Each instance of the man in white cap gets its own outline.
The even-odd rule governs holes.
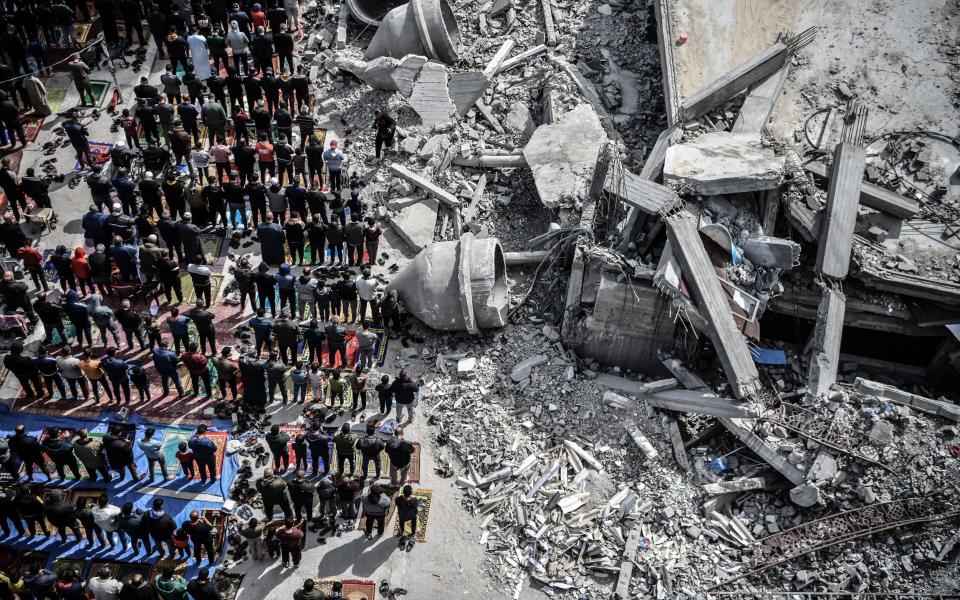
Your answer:
[[[330,146],[323,154],[323,159],[327,166],[329,175],[330,189],[332,192],[337,193],[342,189],[341,174],[342,165],[344,160],[344,154],[338,147],[338,140],[334,139],[330,142]]]
[[[159,246],[157,235],[149,235],[144,244],[139,250],[141,269],[147,283],[151,281],[155,278],[156,272],[156,265],[166,257],[166,251]]]

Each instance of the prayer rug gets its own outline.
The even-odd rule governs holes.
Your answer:
[[[43,453],[45,470],[49,473],[56,473],[56,468],[54,463],[46,453]],[[76,434],[76,429],[72,428],[61,428],[60,437],[64,439],[72,439]],[[44,427],[38,439],[41,443],[48,437],[48,427]],[[79,469],[83,476],[90,476],[82,462],[78,461]],[[64,470],[68,480],[74,480],[75,478],[71,470],[68,467]],[[98,432],[91,432],[88,437],[95,438],[101,438],[106,434]],[[58,415],[63,413],[54,413]]]
[[[50,556],[49,552],[24,551],[7,546],[3,546],[3,550],[0,554],[0,569],[5,573],[25,573],[30,566],[35,566],[39,569],[45,568]]]
[[[153,566],[149,564],[108,561],[95,561],[90,564],[88,573],[97,574],[102,567],[107,567],[112,577],[124,583],[128,582],[135,574],[139,574],[146,580],[152,582],[150,578]]]
[[[211,282],[211,300],[216,303],[220,289],[223,283],[224,276],[219,274],[211,274],[210,278]],[[189,290],[186,282],[183,283],[185,303],[191,307],[195,305],[197,300],[196,291],[191,281],[189,285]],[[187,278],[190,279],[189,274],[187,274]]]
[[[91,85],[95,101],[94,102],[94,106],[102,106],[107,96],[110,89],[113,84],[109,81],[97,80],[91,80]]]
[[[86,561],[73,559],[58,558],[53,561],[51,570],[60,580],[64,580],[66,576],[75,571],[82,581],[85,579],[85,575]]]
[[[81,45],[85,45],[89,37],[92,27],[92,23],[75,23],[76,39],[77,43]]]
[[[161,443],[168,473],[177,477],[181,472],[182,468],[176,457],[176,453],[180,442],[187,442],[193,435],[194,431],[175,427],[167,427],[164,431],[164,435]],[[208,431],[206,436],[217,445],[216,462],[216,472],[218,478],[222,470],[228,436],[227,432],[215,431]],[[199,472],[195,465],[195,474],[193,479],[200,479]],[[159,476],[160,472],[159,466],[155,466],[154,474]]]
[[[432,497],[432,489],[428,488],[420,488],[414,490],[412,496],[418,501],[419,505],[417,517],[417,530],[415,538],[417,543],[425,543],[427,540],[426,535],[428,520]],[[400,536],[399,525],[399,518],[394,529],[395,535]]]
[[[375,600],[376,596],[376,584],[370,580],[358,580],[350,579],[348,580],[342,580],[342,597],[347,600]],[[317,589],[322,590],[328,597],[331,593],[335,579],[325,579],[317,582]]]
[[[410,469],[408,472],[407,483],[419,483],[421,474],[420,461],[421,463],[421,446],[419,442],[412,442],[415,451],[411,457]],[[381,477],[389,478],[389,458],[385,450],[381,452]],[[354,457],[354,468],[356,473],[362,473],[362,457],[359,450],[355,450]],[[334,446],[331,450],[331,460],[334,467],[338,464],[338,454]],[[371,478],[375,473],[375,466],[371,463],[370,468],[371,472]],[[294,459],[291,449],[291,465]],[[388,485],[388,481],[380,484],[383,485]],[[294,434],[290,434],[292,439]]]
[[[220,261],[221,257],[225,257],[225,253],[222,251],[225,239],[223,234],[200,234],[200,240],[204,255],[207,265],[214,266]]]
[[[42,126],[45,118],[41,117],[37,119],[32,119],[23,124],[26,138],[29,143],[35,142],[40,132]]]
[[[47,100],[53,114],[59,113],[66,94],[66,88],[60,88],[52,89],[48,87],[47,92]]]
[[[113,145],[112,143],[98,142],[91,141],[89,144],[91,157],[95,164],[100,165],[105,164],[110,158],[110,151]],[[76,160],[73,170],[76,171],[83,171],[86,167]]]
[[[384,521],[384,535],[390,530],[388,526],[392,519],[396,510],[395,498],[398,496],[399,490],[395,488],[391,488],[382,490],[384,494],[388,494],[390,498],[390,503],[387,509]],[[359,531],[363,531],[366,527],[367,517],[361,508],[361,512],[356,529]],[[376,524],[373,524],[374,532],[376,529]]]
[[[185,578],[188,565],[188,561],[174,558],[162,558],[157,560],[149,574],[147,581],[153,584],[156,578],[160,576],[164,568],[168,566],[172,568],[175,575],[179,575]]]
[[[347,364],[343,365],[338,354],[336,366],[341,370],[345,378],[356,363],[359,346],[356,337],[356,330],[348,328],[345,336],[346,344]],[[370,327],[370,331],[378,335],[378,340],[375,345],[374,356],[374,362],[379,366],[383,366],[389,340],[389,336],[382,327]],[[325,342],[321,348],[321,359],[320,366],[329,371],[330,358],[328,346]],[[310,352],[304,343],[298,358],[306,363]],[[345,400],[349,403],[349,392],[345,392]],[[329,397],[327,403],[328,407],[330,403]]]

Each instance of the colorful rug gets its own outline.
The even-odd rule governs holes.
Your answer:
[[[110,572],[111,577],[125,583],[136,574],[140,574],[145,580],[153,582],[150,578],[153,566],[149,564],[108,561],[93,561],[90,565],[88,573],[97,574],[101,568],[106,567]]]
[[[44,118],[40,117],[40,118],[30,120],[24,123],[24,130],[26,138],[29,143],[35,142],[41,130],[41,128],[44,122]]]
[[[44,455],[44,468],[49,473],[56,473],[56,469],[55,464],[45,452]],[[60,437],[66,439],[72,439],[76,434],[76,430],[72,428],[61,429]],[[50,428],[45,427],[38,438],[41,443],[48,437],[48,429]],[[82,462],[78,461],[80,473],[84,476],[90,476]],[[99,432],[91,432],[88,437],[95,438],[102,438],[106,434]],[[69,468],[65,468],[65,472],[67,480],[76,480]]]
[[[57,575],[58,579],[63,580],[66,576],[75,571],[82,582],[85,578],[86,561],[71,559],[59,558],[54,561],[51,569],[53,573]]]
[[[370,580],[354,580],[342,580],[342,597],[347,600],[375,600],[376,596],[376,584]],[[333,584],[336,580],[331,579],[325,579],[317,581],[317,589],[323,591],[327,596],[331,595]]]
[[[100,165],[104,164],[110,159],[110,151],[113,145],[112,143],[96,142],[89,142],[91,157],[95,164]],[[86,168],[78,161],[76,161],[73,170],[76,171],[82,171]]]
[[[211,282],[211,300],[216,303],[219,292],[224,280],[224,276],[219,274],[211,274],[210,278]],[[185,303],[189,306],[195,306],[197,299],[196,292],[191,280],[188,287],[187,281],[183,283]],[[191,279],[187,273],[187,280]]]
[[[419,502],[419,506],[417,518],[417,532],[415,538],[417,543],[425,543],[427,539],[426,535],[430,508],[432,499],[432,489],[426,488],[414,489],[412,496]],[[399,525],[399,519],[394,527],[395,535],[400,536]]]
[[[147,580],[152,584],[157,577],[161,575],[164,567],[169,566],[173,569],[174,574],[182,577],[186,577],[186,573],[188,566],[188,561],[174,558],[163,558],[161,559],[157,559],[156,563],[154,564]]]
[[[173,427],[166,427],[162,441],[162,450],[166,463],[168,473],[176,477],[180,475],[182,468],[176,456],[180,442],[187,442],[193,435],[195,431]],[[217,446],[216,463],[217,477],[221,474],[228,436],[227,432],[212,431],[206,434]],[[158,465],[154,468],[154,475],[160,475],[160,469]],[[199,472],[195,466],[195,474],[193,479],[200,479]]]

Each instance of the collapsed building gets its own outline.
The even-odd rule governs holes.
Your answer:
[[[393,230],[417,256],[391,280],[409,312],[437,333],[407,357],[435,361],[435,374],[425,380],[437,443],[457,457],[465,505],[480,517],[494,575],[519,599],[528,585],[560,597],[815,597],[819,594],[953,594],[957,592],[955,510],[960,359],[960,146],[955,94],[937,83],[938,76],[956,82],[956,26],[944,50],[929,50],[923,60],[954,65],[943,73],[922,73],[902,63],[907,38],[943,31],[933,9],[900,31],[862,41],[894,15],[906,20],[911,7],[857,2],[816,13],[778,0],[761,12],[732,1],[658,0],[591,5],[557,2],[411,0],[407,4],[352,1],[325,9],[329,24],[307,42],[316,54],[313,79],[352,98],[386,104],[399,115],[398,154],[368,179]],[[324,105],[333,128],[365,127],[373,107],[342,111]],[[365,24],[356,40],[347,41],[350,18]],[[894,101],[907,93],[924,97],[909,109]]]

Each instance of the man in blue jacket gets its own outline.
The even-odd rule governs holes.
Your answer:
[[[198,466],[198,471],[201,478],[201,484],[205,484],[209,475],[211,483],[215,481],[217,476],[216,463],[217,446],[210,438],[206,437],[207,428],[206,425],[200,424],[197,429],[194,436],[188,442],[188,447],[193,451],[195,460]]]
[[[117,348],[111,346],[106,349],[106,357],[101,360],[101,367],[104,371],[111,382],[115,397],[119,399],[122,390],[125,404],[129,404],[131,399],[131,394],[129,372],[129,364],[124,360],[116,357]]]
[[[253,329],[255,337],[255,351],[258,357],[265,346],[269,352],[272,346],[270,340],[274,324],[273,320],[265,317],[265,310],[259,307],[256,312],[256,316],[249,321],[249,325]]]
[[[329,175],[329,182],[330,190],[335,193],[339,193],[342,188],[341,175],[342,164],[344,159],[344,154],[338,147],[338,141],[335,139],[330,142],[330,146],[322,155],[324,162],[326,162]]]
[[[176,353],[169,349],[169,343],[165,340],[161,340],[158,347],[152,351],[153,358],[157,371],[161,378],[161,384],[164,396],[169,395],[169,381],[172,379],[177,389],[179,398],[186,396],[177,367],[179,363],[179,359]]]
[[[85,238],[92,241],[91,245],[95,246],[97,244],[102,243],[106,244],[108,242],[106,224],[107,218],[105,214],[101,212],[95,204],[91,204],[88,211],[82,219],[81,223],[84,233]]]

